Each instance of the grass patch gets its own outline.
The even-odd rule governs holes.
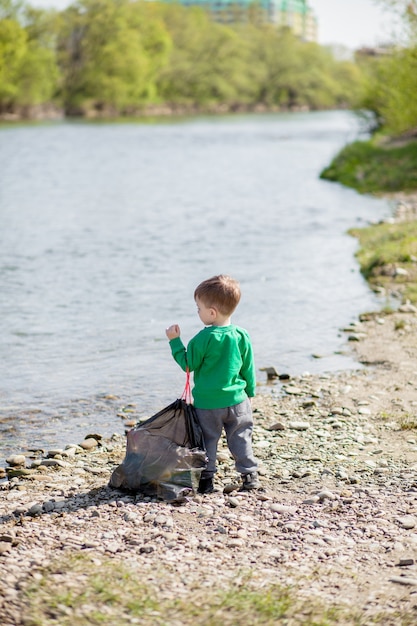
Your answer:
[[[402,415],[400,422],[400,429],[403,430],[416,430],[417,428],[417,416],[411,415],[412,414],[407,414],[403,416]]]
[[[417,302],[417,221],[390,224],[383,223],[359,229],[350,229],[350,234],[358,238],[360,245],[360,249],[356,254],[362,273],[372,286],[389,288],[401,291],[404,300],[408,299],[412,302]]]
[[[327,168],[322,171],[321,178],[331,181],[335,181],[356,189],[360,192],[367,193],[387,192],[413,190],[417,189],[417,142],[413,141],[398,147],[378,146],[372,140],[364,142],[358,141],[343,148]]]
[[[171,594],[167,589],[167,574],[156,564],[151,583],[146,583],[144,574],[110,558],[100,557],[100,563],[91,560],[85,555],[77,555],[45,568],[37,578],[24,592],[25,607],[23,621],[24,626],[126,626],[134,623],[143,626],[245,626],[334,626],[359,626],[366,623],[356,614],[356,609],[348,607],[325,606],[316,600],[299,596],[296,590],[274,584],[258,589],[249,576],[237,579],[227,587],[223,586],[208,588],[203,585],[197,588]],[[372,623],[367,615],[366,624]]]

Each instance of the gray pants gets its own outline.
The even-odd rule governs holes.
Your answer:
[[[253,454],[252,445],[253,418],[250,400],[246,400],[234,406],[218,409],[195,409],[203,432],[208,460],[207,468],[202,472],[202,478],[212,477],[216,471],[216,459],[218,442],[224,428],[229,449],[234,459],[237,473],[246,474],[257,471],[258,464]]]

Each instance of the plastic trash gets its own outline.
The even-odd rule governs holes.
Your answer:
[[[119,489],[124,489],[158,497],[168,501],[181,500],[191,493],[196,491],[201,474],[207,463],[202,432],[193,406],[182,399],[178,399],[144,422],[138,424],[127,433],[126,456],[122,463],[114,470],[110,479],[109,486]]]

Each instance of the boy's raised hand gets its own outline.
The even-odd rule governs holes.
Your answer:
[[[167,328],[165,332],[169,340],[171,340],[175,338],[180,337],[180,329],[179,325],[175,324]]]

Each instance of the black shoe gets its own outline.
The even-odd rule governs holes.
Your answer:
[[[242,490],[248,490],[257,489],[260,487],[260,483],[258,478],[258,474],[255,472],[251,473],[242,475],[242,480],[243,482],[242,486]]]
[[[198,489],[198,493],[205,494],[212,493],[214,490],[214,486],[213,479],[212,477],[209,477],[205,478],[200,478]]]

